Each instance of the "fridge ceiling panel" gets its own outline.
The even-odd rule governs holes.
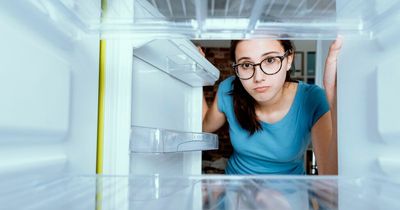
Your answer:
[[[400,10],[400,2],[393,0],[380,1],[376,0],[354,0],[350,1],[334,0],[209,0],[112,0],[105,1],[93,0],[82,1],[74,0],[30,0],[28,5],[26,1],[17,0],[1,4],[17,7],[29,5],[35,7],[38,13],[48,18],[63,31],[70,34],[77,29],[86,33],[102,33],[103,37],[122,35],[133,37],[146,37],[150,36],[171,38],[216,39],[250,38],[265,37],[300,39],[328,39],[335,38],[338,33],[345,35],[354,35],[358,38],[363,37],[370,38],[377,32],[382,21],[398,15]],[[79,33],[73,33],[74,36],[79,36]]]
[[[389,16],[395,11],[399,11],[399,2],[388,0],[379,2],[372,0],[367,2],[359,0],[347,1],[325,0],[286,0],[282,1],[272,0],[206,0],[136,0],[134,7],[134,30],[139,33],[155,34],[159,33],[168,34],[178,34],[194,39],[224,39],[268,37],[286,39],[326,39],[335,38],[338,33],[345,35],[354,35],[358,38],[362,37],[371,38],[378,23]]]

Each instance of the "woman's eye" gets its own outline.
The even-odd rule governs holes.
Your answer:
[[[265,59],[266,62],[270,64],[274,63],[276,60],[276,58],[275,57],[272,57]]]
[[[252,68],[252,64],[250,63],[245,63],[241,64],[241,67],[245,69],[247,69]]]

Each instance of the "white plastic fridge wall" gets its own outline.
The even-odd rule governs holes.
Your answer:
[[[400,109],[400,99],[395,96],[400,87],[397,80],[400,75],[396,67],[400,57],[400,42],[398,38],[400,31],[400,18],[398,7],[391,7],[385,18],[371,20],[377,21],[374,26],[374,38],[366,40],[351,40],[345,39],[338,66],[338,128],[339,176],[373,176],[384,177],[400,182],[400,157],[399,153],[400,145],[400,128],[399,124]],[[382,1],[374,3],[376,12],[389,5]],[[343,190],[339,189],[339,198],[342,203],[351,202],[351,198],[340,195]],[[376,203],[376,208],[384,208]]]
[[[0,40],[0,99],[0,174],[7,174],[11,177],[26,174],[42,173],[46,174],[67,171],[71,173],[95,173],[97,130],[98,80],[98,65],[99,35],[83,35],[77,40],[55,26],[49,18],[30,4],[20,1],[0,1],[0,23],[1,27]]]
[[[340,175],[360,176],[365,174],[394,177],[399,180],[400,168],[400,156],[399,152],[400,146],[400,99],[397,95],[397,91],[400,90],[398,63],[400,56],[400,41],[398,37],[400,33],[400,13],[396,12],[381,21],[375,27],[374,39],[364,40],[349,40],[345,39],[338,66],[338,103],[339,157]],[[386,5],[375,3],[378,10]]]

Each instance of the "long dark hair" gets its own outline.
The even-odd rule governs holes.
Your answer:
[[[252,96],[245,90],[241,83],[239,78],[235,77],[233,84],[233,90],[228,94],[232,95],[235,115],[238,121],[242,128],[248,131],[250,135],[251,135],[258,131],[262,129],[259,121],[256,115],[255,108],[256,102]],[[295,49],[293,43],[289,40],[278,40],[284,49],[284,51],[289,51],[289,55],[294,55]],[[231,42],[230,53],[231,59],[234,63],[236,61],[235,56],[235,52],[237,45],[241,40],[232,40]],[[290,71],[287,71],[285,81],[287,82],[291,82],[293,81],[290,76]]]

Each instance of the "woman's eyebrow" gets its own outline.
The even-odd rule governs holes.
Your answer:
[[[267,52],[261,55],[261,57],[263,57],[270,54],[275,54],[276,53],[277,54],[282,52],[274,51],[269,51],[271,52]],[[242,57],[238,59],[237,62],[238,63],[242,60],[251,60],[251,58],[249,57]]]
[[[251,60],[251,58],[249,57],[242,57],[238,59],[237,62],[238,63],[242,60]]]
[[[275,51],[272,51],[262,54],[261,58],[262,57],[263,57],[267,55],[276,53],[280,53],[282,52]]]

